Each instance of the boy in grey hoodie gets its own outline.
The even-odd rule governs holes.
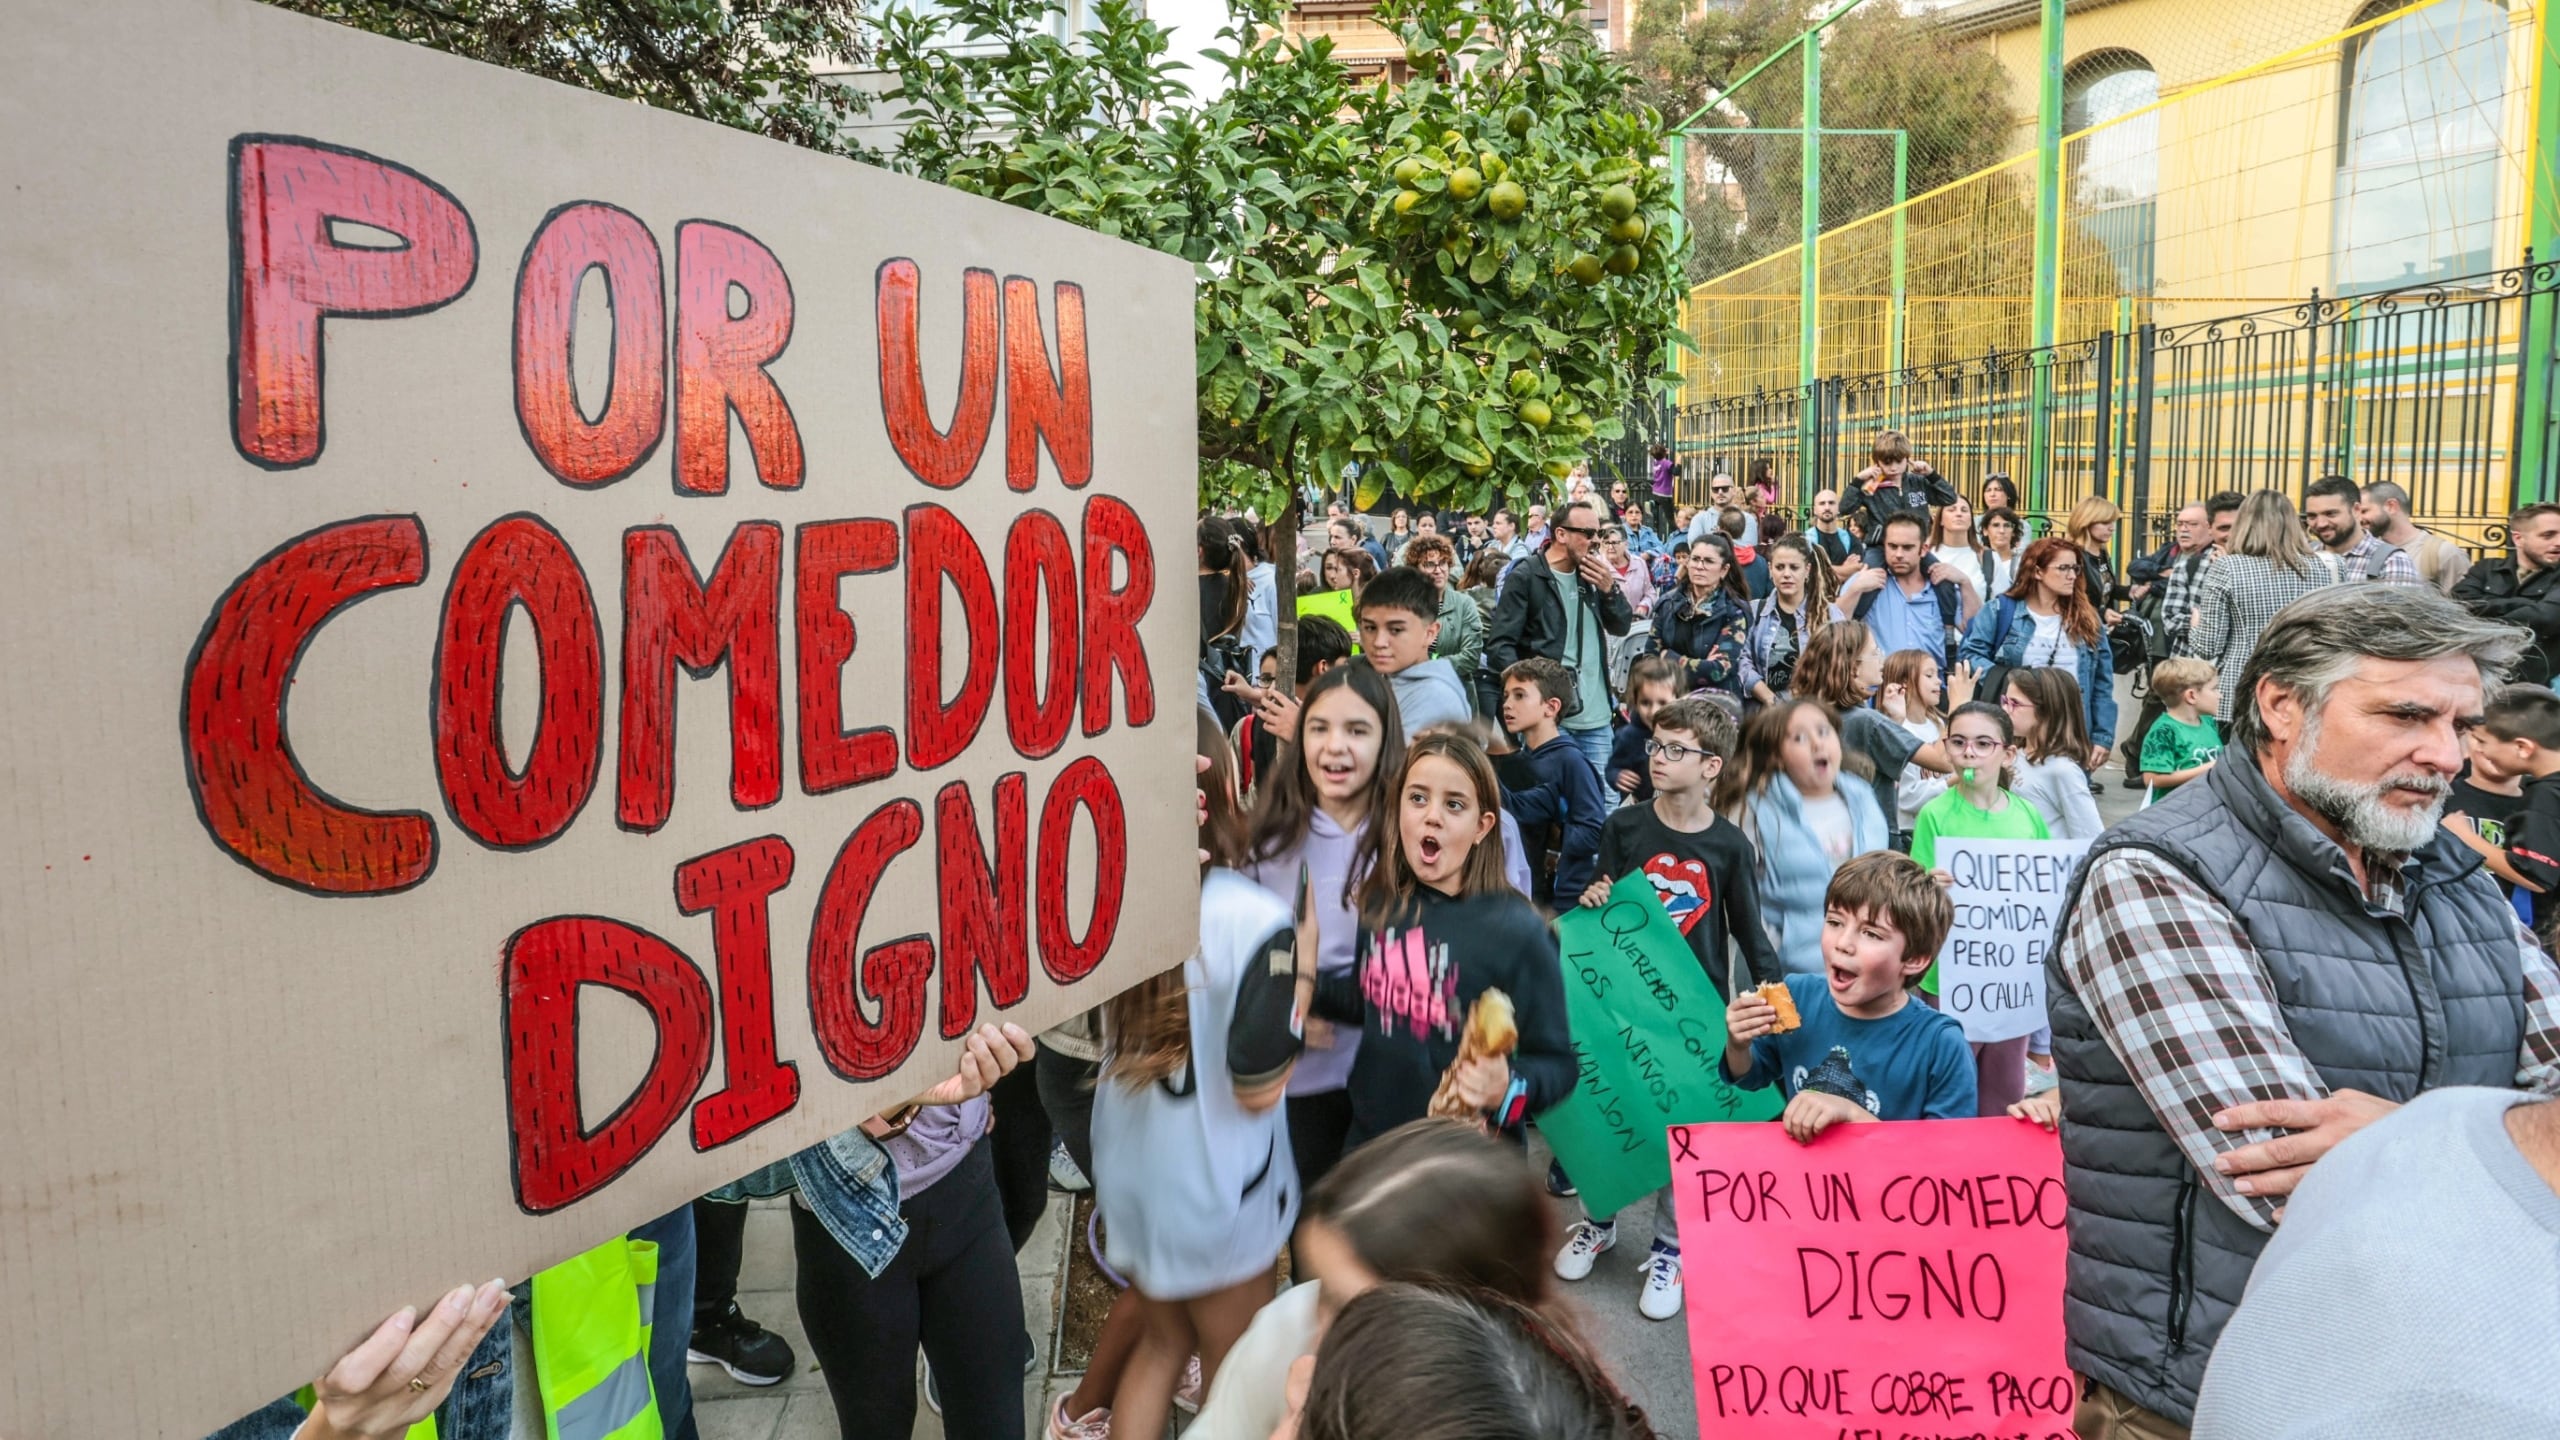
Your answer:
[[[1407,741],[1432,725],[1466,721],[1474,715],[1469,692],[1449,660],[1430,658],[1439,630],[1439,587],[1420,570],[1400,565],[1380,573],[1361,593],[1355,612],[1362,651],[1369,663],[1392,686]]]

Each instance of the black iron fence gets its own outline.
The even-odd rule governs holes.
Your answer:
[[[2465,279],[2193,321],[2145,324],[2042,350],[1993,353],[1955,363],[1820,380],[1808,387],[1704,397],[1630,417],[1629,436],[1606,466],[1639,474],[1642,447],[1659,438],[1675,447],[1694,501],[1715,472],[1744,477],[1767,465],[1791,510],[1821,489],[1842,487],[1866,464],[1875,433],[1895,429],[1971,497],[1994,472],[2017,478],[2030,508],[2051,518],[2092,493],[2114,499],[2132,521],[2121,533],[2138,546],[2163,540],[2176,510],[2217,491],[2273,488],[2295,495],[2324,474],[2403,485],[2419,522],[2478,548],[2504,543],[2504,519],[2515,505],[2560,494],[2560,430],[2548,400],[2560,386],[2560,261],[2529,263]],[[2037,443],[2049,446],[2051,469],[2040,493],[2026,483]]]

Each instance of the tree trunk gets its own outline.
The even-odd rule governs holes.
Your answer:
[[[1266,535],[1265,548],[1274,565],[1277,677],[1285,693],[1294,693],[1298,639],[1296,587],[1301,519],[1301,493],[1299,487],[1284,476],[1288,497],[1277,523]]]

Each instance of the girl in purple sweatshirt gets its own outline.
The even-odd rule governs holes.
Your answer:
[[[1355,851],[1384,804],[1380,777],[1401,770],[1405,747],[1402,724],[1389,683],[1367,665],[1340,665],[1317,677],[1301,703],[1295,744],[1258,786],[1243,874],[1294,903],[1303,873],[1319,939],[1318,973],[1348,973],[1355,963],[1357,938]],[[1339,1160],[1352,1117],[1346,1087],[1360,1038],[1359,1029],[1310,1018],[1303,1051],[1287,1085],[1287,1123],[1303,1194]]]

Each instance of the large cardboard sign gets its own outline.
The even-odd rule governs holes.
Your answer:
[[[1688,1319],[1701,1436],[1742,1440],[1898,1440],[1975,1435],[1990,1440],[2071,1440],[2077,1388],[2065,1361],[2062,1314],[2066,1204],[2059,1142],[2042,1128],[2009,1118],[1837,1125],[1805,1146],[1774,1125],[1679,1126],[1672,1131],[1675,1200],[1689,1284]]]
[[[0,855],[0,1434],[14,1440],[198,1435],[307,1380],[390,1311],[471,1278],[517,1279],[947,1077],[968,1027],[998,1017],[1037,1029],[1187,955],[1196,929],[1191,803],[1192,275],[1179,261],[933,186],[236,0],[52,1],[13,14],[13,79],[0,90],[0,432],[8,436]]]
[[[1667,913],[1650,876],[1640,870],[1618,880],[1605,907],[1571,909],[1557,919],[1556,930],[1579,1073],[1576,1090],[1539,1118],[1539,1129],[1576,1185],[1591,1214],[1606,1217],[1669,1183],[1671,1162],[1666,1126],[1691,1122],[1769,1120],[1783,1108],[1776,1089],[1741,1090],[1722,1074],[1726,1005]]]
[[[1968,1040],[1985,1044],[2033,1034],[2046,1024],[2045,961],[2071,879],[2088,849],[2086,840],[1997,840],[1944,838],[1938,841],[1937,864],[1952,877],[1953,922],[1938,959],[1939,996],[1943,1009],[1962,1023]]]

